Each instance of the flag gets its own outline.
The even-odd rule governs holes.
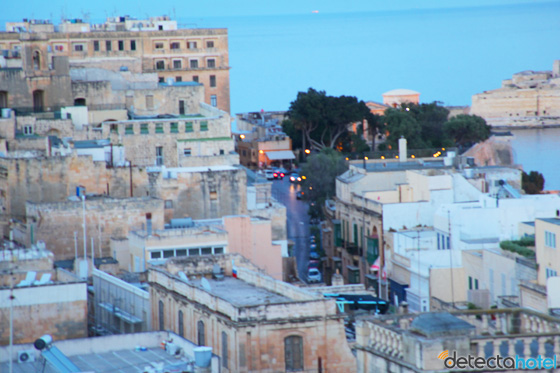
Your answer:
[[[237,269],[235,265],[233,259],[232,261],[232,277],[237,278]]]

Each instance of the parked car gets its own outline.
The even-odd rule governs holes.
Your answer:
[[[267,180],[272,180],[276,177],[274,177],[274,172],[271,170],[265,170],[265,175]]]
[[[319,264],[319,261],[317,260],[310,260],[308,264],[308,269],[313,268],[318,268]]]
[[[322,276],[318,269],[316,268],[309,268],[308,271],[308,275],[307,275],[309,283],[318,282],[322,282]]]
[[[294,172],[290,174],[290,178],[289,179],[291,183],[298,183],[302,181],[302,180],[298,173],[296,172]]]
[[[314,250],[318,247],[317,246],[314,241],[310,244],[310,249],[313,250]]]
[[[298,191],[296,195],[297,200],[298,199],[302,199],[304,195],[304,192],[302,191]]]
[[[316,252],[315,251],[311,251],[309,256],[311,260],[318,260],[320,259],[320,255]]]

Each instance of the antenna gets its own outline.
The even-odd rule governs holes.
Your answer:
[[[211,286],[207,279],[203,277],[201,280],[201,284],[204,289],[209,292],[213,291],[212,290]]]

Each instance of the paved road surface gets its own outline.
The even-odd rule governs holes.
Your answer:
[[[287,230],[288,238],[294,241],[294,256],[296,257],[299,276],[303,281],[307,281],[307,269],[309,254],[309,228],[308,203],[301,200],[297,200],[296,196],[296,192],[300,190],[300,186],[296,184],[291,183],[286,176],[283,180],[273,180],[272,191],[273,197],[286,206],[287,212]]]

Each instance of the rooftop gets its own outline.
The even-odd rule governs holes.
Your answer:
[[[551,224],[560,225],[560,218],[539,218],[536,220],[541,220]]]
[[[430,338],[437,337],[468,334],[474,331],[477,328],[469,323],[454,316],[447,312],[442,312],[440,313],[431,313],[421,314],[414,319],[410,327],[411,331],[415,332]]]
[[[419,95],[421,93],[408,89],[396,89],[389,91],[382,94],[382,96],[391,95],[414,95],[418,94]]]
[[[210,284],[210,291],[203,286],[200,279],[191,281],[192,284],[199,288],[204,289],[211,294],[223,299],[238,307],[247,307],[265,304],[290,302],[292,299],[274,292],[270,291],[265,288],[252,285],[242,280],[227,276],[221,281],[210,279],[205,280]]]

